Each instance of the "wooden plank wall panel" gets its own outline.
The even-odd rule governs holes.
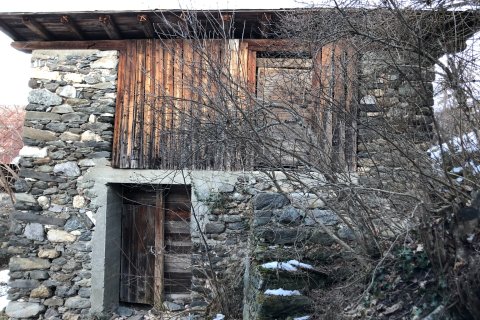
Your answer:
[[[222,134],[226,131],[217,129],[220,112],[211,106],[221,106],[225,97],[225,88],[219,88],[217,82],[220,76],[228,77],[227,82],[233,86],[243,87],[246,80],[249,60],[255,57],[248,54],[248,47],[247,43],[239,45],[238,39],[227,42],[216,40],[197,42],[189,40],[129,40],[122,57],[125,61],[120,63],[119,83],[124,89],[118,92],[113,157],[113,166],[121,168],[168,169],[190,168],[195,169],[240,170],[244,168],[244,162],[239,158],[245,154],[244,150],[230,145]],[[218,67],[224,65],[228,67],[223,74],[219,73]],[[236,113],[234,104],[230,109],[222,110]]]
[[[262,83],[258,83],[255,51],[249,51],[248,44],[237,40],[222,41],[218,40],[132,40],[127,43],[125,53],[120,60],[119,81],[120,88],[117,105],[113,154],[113,166],[121,168],[222,170],[235,170],[254,169],[256,164],[246,140],[231,139],[228,135],[251,130],[243,118],[249,114],[252,105],[251,94],[257,90],[257,94],[262,93]],[[313,57],[312,93],[315,101],[309,116],[313,131],[324,156],[323,160],[354,171],[356,154],[355,103],[355,78],[356,63],[353,49],[343,43],[325,45]],[[299,72],[308,72],[308,65],[300,68],[287,67],[284,81],[288,82],[290,78],[298,77]],[[263,78],[278,76],[278,69],[271,67],[264,70]],[[299,111],[302,116],[305,111]],[[264,98],[269,99],[268,93]]]
[[[352,47],[341,42],[324,46],[313,58],[314,67],[312,81],[312,91],[315,98],[314,107],[311,111],[310,119],[313,130],[316,134],[325,159],[322,159],[334,170],[342,170],[347,169],[351,171],[355,170],[356,156],[356,102],[355,104],[357,85],[356,77],[357,63],[356,56]]]

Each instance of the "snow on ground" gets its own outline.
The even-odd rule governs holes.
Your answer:
[[[275,262],[269,262],[261,265],[262,268],[267,269],[277,269],[287,271],[295,271],[299,270],[295,267],[285,262],[279,262],[273,261]]]
[[[262,264],[261,267],[265,269],[275,269],[294,272],[299,270],[299,268],[304,269],[313,269],[313,266],[305,263],[300,262],[296,260],[290,260],[286,262],[279,262],[275,261]]]
[[[1,270],[0,273],[0,313],[4,310],[7,305],[9,301],[7,298],[8,285],[7,284],[9,280],[9,270]]]
[[[309,264],[303,263],[296,260],[291,260],[287,262],[287,263],[293,266],[294,266],[305,269],[313,269],[313,266]]]
[[[308,316],[296,317],[292,320],[306,320],[310,319],[310,316],[306,315]]]
[[[224,320],[225,318],[226,317],[222,314],[216,314],[216,316],[211,320]]]
[[[263,293],[266,295],[285,296],[292,296],[301,295],[299,291],[297,290],[285,290],[281,288],[277,289],[268,289]]]
[[[449,143],[446,142],[441,145],[436,145],[427,150],[428,153],[433,160],[440,161],[442,157],[441,156],[441,152],[450,153],[466,152],[471,153],[479,150],[479,142],[478,142],[474,132],[470,132],[465,134],[460,137],[455,137],[449,141]],[[454,150],[450,150],[449,145],[450,144]]]

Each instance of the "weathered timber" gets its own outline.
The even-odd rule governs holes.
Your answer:
[[[102,26],[110,39],[115,40],[123,39],[120,33],[116,24],[111,15],[102,15],[100,16],[99,17],[99,21]]]
[[[156,34],[152,23],[148,15],[146,14],[141,14],[137,16],[138,21],[144,33],[147,38],[155,38]]]
[[[11,44],[12,47],[18,50],[23,52],[30,53],[34,50],[51,50],[74,49],[87,49],[110,50],[124,50],[126,47],[126,40],[96,40],[94,41],[16,41]]]
[[[60,19],[61,23],[67,27],[77,38],[79,40],[84,40],[84,37],[78,26],[74,20],[68,15],[62,15]]]
[[[38,22],[33,18],[28,16],[24,16],[23,18],[22,16],[22,21],[25,26],[44,40],[49,40],[54,39],[52,35],[43,25]]]

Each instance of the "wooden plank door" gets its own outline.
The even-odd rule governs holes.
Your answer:
[[[155,253],[156,248],[155,243],[155,221],[156,216],[161,214],[159,208],[142,204],[124,204],[122,212],[122,240],[121,263],[120,292],[120,301],[130,303],[153,304],[154,300]]]

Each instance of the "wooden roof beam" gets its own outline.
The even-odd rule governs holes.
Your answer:
[[[253,51],[268,52],[276,52],[274,51],[283,52],[310,52],[311,48],[306,44],[302,44],[286,39],[245,39],[244,42],[248,43],[248,48]]]
[[[11,46],[16,49],[23,52],[30,53],[34,50],[47,50],[70,49],[87,49],[110,50],[117,50],[122,51],[125,49],[127,41],[125,40],[92,40],[90,41],[18,41],[12,42]]]
[[[61,23],[67,27],[77,38],[79,40],[83,40],[85,39],[83,35],[75,21],[69,16],[68,15],[64,15],[60,17],[60,19]]]
[[[12,39],[17,41],[22,40],[24,39],[21,37],[14,31],[2,21],[0,21],[0,31],[1,31],[7,35]]]
[[[23,16],[22,19],[23,24],[29,29],[44,40],[51,40],[54,38],[53,37],[49,31],[42,25],[38,22],[32,18],[28,16]]]
[[[122,39],[122,37],[118,29],[118,28],[110,15],[102,15],[99,17],[99,21],[110,39],[114,40],[118,40]]]
[[[147,38],[156,38],[156,33],[154,29],[153,25],[148,15],[146,14],[141,14],[137,16],[138,21],[144,33]]]

